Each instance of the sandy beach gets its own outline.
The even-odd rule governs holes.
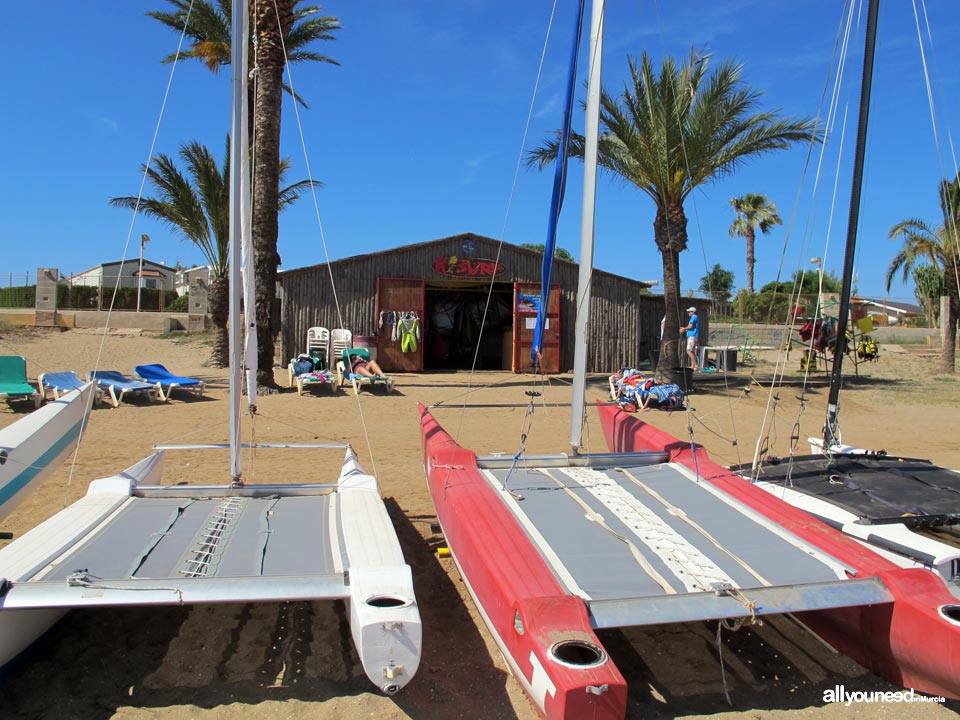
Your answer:
[[[484,454],[517,452],[529,389],[540,391],[527,444],[528,453],[566,451],[569,420],[569,376],[539,379],[504,372],[400,374],[394,394],[298,395],[292,390],[259,398],[257,419],[244,427],[260,442],[346,441],[352,443],[366,469],[376,474],[415,580],[424,629],[424,653],[418,676],[396,697],[380,696],[362,674],[342,605],[321,602],[82,611],[70,613],[0,679],[0,716],[6,718],[172,719],[389,718],[533,718],[537,717],[482,624],[452,561],[436,554],[444,539],[431,528],[436,518],[422,470],[417,405],[443,403],[433,413],[462,444]],[[789,618],[779,617],[717,637],[716,623],[698,623],[606,632],[600,637],[630,683],[630,717],[843,718],[941,718],[955,716],[960,704],[825,704],[822,693],[836,685],[869,692],[898,689],[829,649]],[[155,362],[208,382],[204,398],[95,407],[80,449],[3,523],[3,530],[21,535],[84,494],[89,481],[129,466],[163,443],[224,442],[227,438],[227,371],[208,367],[210,335],[162,337],[139,331],[65,331],[0,328],[0,353],[25,355],[31,380],[43,371],[113,369],[130,373],[136,364]],[[879,363],[860,366],[861,379],[850,382],[841,402],[844,440],[960,468],[960,381],[936,375],[936,350],[922,346],[883,346]],[[822,381],[806,388],[785,385],[774,393],[749,379],[770,376],[772,353],[733,378],[705,381],[691,398],[691,412],[647,412],[642,418],[681,438],[695,437],[721,465],[750,462],[764,416],[768,417],[770,453],[787,454],[797,419],[801,441],[820,432],[827,393]],[[264,451],[245,459],[247,482],[326,482],[335,477],[343,455],[337,451]],[[164,482],[227,483],[225,452],[168,452]],[[588,450],[607,450],[595,415],[584,432]],[[30,408],[0,403],[0,427],[15,421]],[[606,378],[596,376],[588,383],[589,400],[606,398]],[[796,370],[800,353],[794,352],[787,368]],[[286,370],[277,368],[275,377],[286,386]]]

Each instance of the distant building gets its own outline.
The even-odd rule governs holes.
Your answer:
[[[176,274],[175,287],[178,296],[182,296],[188,293],[192,283],[199,283],[208,288],[210,284],[212,275],[212,269],[208,266],[195,266],[195,267],[181,270]]]
[[[140,271],[141,267],[139,257],[127,260],[102,264],[68,277],[68,282],[71,286],[112,287],[117,285],[118,277],[120,287],[138,287],[141,276],[143,289],[160,289],[173,292],[176,273],[174,269],[158,263],[144,259],[142,265],[142,277]]]
[[[872,317],[877,325],[895,325],[904,324],[908,318],[926,317],[922,307],[914,304],[885,299],[875,299],[859,297],[854,300],[865,311],[867,316]]]
[[[438,369],[528,370],[538,309],[545,309],[546,321],[541,350],[541,368],[548,373],[565,372],[573,367],[576,323],[578,264],[558,259],[553,265],[553,289],[544,295],[540,282],[543,253],[469,232],[281,272],[277,327],[281,328],[281,358],[293,357],[304,349],[309,327],[350,328],[355,341],[377,349],[377,364],[387,372],[415,372]],[[659,356],[661,323],[664,313],[664,297],[649,294],[649,283],[594,269],[592,273],[592,299],[588,314],[590,331],[587,371],[609,373]],[[710,300],[696,298],[684,302],[700,309],[702,336],[709,336]],[[397,332],[402,320],[412,321],[418,329],[415,344]],[[633,258],[623,269],[649,267],[647,258]]]

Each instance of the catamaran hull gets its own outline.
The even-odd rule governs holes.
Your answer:
[[[395,694],[411,680],[419,668],[422,646],[422,626],[413,586],[412,571],[405,562],[395,530],[384,504],[375,478],[362,470],[352,450],[347,450],[338,485],[340,528],[342,534],[350,582],[349,604],[353,639],[368,678],[385,694]]]
[[[480,473],[474,453],[459,446],[421,405],[421,424],[426,475],[444,537],[467,588],[494,639],[515,676],[540,713],[549,718],[623,718],[626,710],[627,684],[592,630],[586,605],[580,598],[565,592],[517,522]]]
[[[892,604],[843,608],[797,614],[801,621],[839,651],[891,682],[929,694],[960,699],[960,608],[941,580],[927,570],[899,567],[799,510],[758,488],[710,460],[703,448],[686,443],[616,408],[600,405],[599,409],[601,424],[609,448],[615,452],[665,451],[670,453],[672,462],[682,464],[698,474],[700,478],[851,567],[858,577],[878,577],[895,599]]]
[[[0,521],[4,518],[59,465],[74,446],[84,427],[93,401],[95,387],[92,382],[82,388],[72,391],[59,399],[48,403],[25,417],[0,431]]]

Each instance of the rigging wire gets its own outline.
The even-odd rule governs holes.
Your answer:
[[[508,194],[505,212],[494,259],[495,267],[499,264],[502,254],[523,161],[526,144],[533,118],[534,109],[543,76],[544,67],[557,9],[557,0],[554,0],[550,11],[536,75],[515,165],[512,183]],[[491,306],[496,277],[495,272],[490,279],[479,331],[471,364],[465,396],[468,397],[474,390],[474,381],[486,320]],[[459,442],[464,427],[466,411],[466,402],[464,400],[453,436],[454,440]],[[549,307],[549,288],[542,294],[541,303],[545,303]],[[535,382],[538,375],[545,379],[541,367],[540,372],[535,374]],[[546,404],[546,393],[542,391],[541,396]],[[448,480],[453,469],[448,469],[447,478]],[[549,381],[542,383],[544,387],[549,386]],[[522,436],[521,447],[525,442],[525,436]],[[533,398],[529,406],[533,407]]]
[[[922,64],[937,157],[942,177],[945,170],[942,145],[937,127],[937,117],[930,74],[926,56],[917,8],[916,0],[912,2],[917,30],[918,43]],[[958,296],[960,296],[960,243],[957,224],[956,209],[947,196],[942,199],[947,218],[945,217],[945,233],[952,233],[952,248],[949,242],[946,249],[949,255],[948,262],[952,262],[954,279]],[[929,22],[925,0],[921,0],[923,7],[924,22],[927,32],[928,40],[933,51],[933,37]],[[956,155],[952,153],[953,165],[952,178],[960,178],[958,171]],[[951,317],[949,321],[956,325],[957,318]]]
[[[706,255],[703,229],[694,187],[687,196],[692,203],[694,220],[709,291],[712,301],[714,296],[711,277]],[[740,464],[740,449],[737,440],[736,420],[731,399],[728,395],[728,411],[734,438],[733,443]],[[659,2],[654,2],[657,18],[662,51],[666,54],[664,22]],[[684,135],[681,131],[679,139],[688,177],[692,177],[692,169]],[[688,431],[695,467],[697,463],[696,444],[692,417],[688,416],[687,422]],[[682,339],[678,346],[679,366],[684,366],[684,349]],[[730,389],[730,379],[725,371],[723,375],[724,389],[728,393]],[[670,237],[671,225],[667,222],[666,227],[669,245],[673,242]],[[692,416],[693,410],[688,400],[684,403],[686,410]],[[682,124],[682,119],[679,114],[679,108],[674,104],[678,124]],[[682,314],[675,320],[681,327],[685,325]],[[677,304],[677,309],[679,314],[682,302]],[[684,388],[686,396],[690,388]],[[681,377],[685,384],[686,374]],[[711,307],[715,307],[715,303],[711,302]],[[705,352],[700,355],[705,359]]]
[[[150,169],[153,161],[158,138],[170,95],[173,81],[184,43],[195,0],[192,0],[184,17],[184,25],[180,35],[174,60],[171,66],[150,144],[146,163],[144,165],[135,205],[126,236],[121,259],[121,266],[126,260]],[[118,272],[105,319],[103,330],[94,365],[94,370],[99,370],[104,352],[108,329],[118,294],[121,280],[121,273]],[[83,437],[82,430],[77,439],[70,461],[67,481],[64,488],[62,507],[66,507],[68,503],[68,496],[76,470],[78,457]]]
[[[298,104],[295,100],[292,104],[305,164],[321,245],[329,279],[331,292],[334,302],[339,327],[345,327],[342,308],[340,303],[332,268],[329,250],[323,224],[307,147],[303,124]],[[379,478],[379,474],[368,425],[359,393],[354,393],[362,430],[370,459],[372,475]],[[293,98],[297,97],[291,64],[289,60],[284,33],[279,34],[285,61],[285,69]],[[273,3],[279,25],[279,16],[276,0]],[[336,362],[336,358],[329,358],[327,362]]]
[[[830,65],[837,68],[832,85],[829,102],[825,100],[831,86],[829,69],[821,93],[816,120],[818,126],[826,102],[827,110],[824,126],[826,138],[831,135],[837,119],[843,75],[847,60],[855,7],[853,0],[847,0],[841,12]],[[768,391],[767,401],[757,440],[752,463],[755,478],[763,447],[765,453],[770,441],[767,423],[772,421],[774,395],[776,388],[782,384],[786,369],[787,342],[792,334],[791,310],[799,300],[802,276],[802,271],[796,275],[789,297],[788,316],[784,323],[786,342],[778,349],[773,380]],[[810,208],[805,225],[805,232],[799,248],[798,265],[802,268],[802,261],[814,230],[813,221],[813,209],[815,205],[826,155],[826,141],[820,150],[814,175]],[[798,213],[803,184],[810,168],[816,137],[811,142],[801,175],[788,230],[781,252],[777,281],[781,277],[794,222]],[[836,172],[824,250],[821,255],[821,264],[826,261],[840,172]],[[823,291],[821,271],[818,278],[818,298],[814,317],[819,317],[823,311],[820,305]],[[811,368],[807,362],[804,371],[802,396],[805,391]],[[841,151],[837,157],[838,169],[842,154],[842,139],[845,133],[846,117],[845,112],[841,133]],[[813,336],[808,352],[813,352]]]

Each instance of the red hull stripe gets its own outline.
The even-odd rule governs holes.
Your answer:
[[[420,405],[425,468],[436,511],[447,542],[489,628],[527,694],[546,718],[623,718],[626,710],[627,684],[593,632],[584,600],[566,593],[522,527],[478,469],[474,453],[459,446]],[[567,640],[595,645],[603,655],[602,661],[590,667],[560,663],[551,653],[552,647]]]

